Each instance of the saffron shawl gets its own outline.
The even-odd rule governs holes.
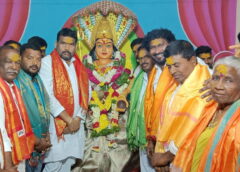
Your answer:
[[[240,138],[239,134],[240,126],[240,101],[238,100],[228,109],[226,113],[223,117],[218,127],[214,133],[212,138],[209,141],[205,149],[198,168],[198,172],[204,171],[208,171],[212,172],[219,171],[226,171],[231,172],[240,170],[240,153],[239,155],[240,147]],[[192,157],[193,157],[197,141],[198,138],[205,129],[211,120],[215,112],[216,108],[215,110],[207,111],[201,118],[198,123],[194,128],[189,134],[186,139],[183,143],[178,152],[173,163],[175,167],[179,168],[184,172],[190,171],[192,163]]]
[[[10,139],[13,146],[12,149],[12,159],[14,164],[17,164],[23,160],[26,159],[30,158],[30,156],[33,151],[35,139],[27,113],[26,109],[19,90],[16,86],[17,85],[13,85],[13,90],[16,97],[16,101],[18,102],[20,114],[19,113],[12,94],[10,89],[7,83],[1,78],[0,79],[0,91],[2,95],[4,104],[4,108],[6,116],[5,117],[5,125],[8,136]]]
[[[199,118],[204,111],[212,108],[215,104],[213,101],[209,102],[201,98],[201,94],[203,94],[198,91],[202,88],[204,81],[210,78],[210,74],[206,66],[205,66],[199,64],[195,66],[193,71],[181,86],[172,101],[171,100],[174,90],[169,90],[166,95],[163,104],[161,111],[161,123],[159,127],[158,133],[157,144],[155,150],[157,152],[165,152],[164,148],[164,144],[171,142],[169,141],[174,141],[174,144],[178,147],[180,146],[186,136],[196,124]]]
[[[51,53],[52,60],[53,78],[53,83],[54,95],[65,109],[67,113],[71,116],[73,115],[74,109],[74,97],[72,88],[68,74],[61,59],[61,58],[55,48],[55,50]],[[79,103],[81,107],[85,110],[89,109],[88,108],[89,92],[89,85],[88,75],[85,67],[77,56],[76,53],[73,58],[75,59],[74,64],[75,69],[78,80],[79,96]],[[58,136],[62,136],[63,131],[66,126],[66,123],[59,117],[58,116],[55,120],[56,132]]]
[[[156,67],[154,67],[151,72],[150,74],[148,83],[146,91],[144,110],[145,112],[145,119],[147,131],[147,136],[151,136],[156,137],[160,121],[160,112],[162,105],[164,99],[167,91],[176,88],[176,83],[169,71],[167,67],[164,67],[164,68],[159,78],[156,90],[154,93],[153,83],[155,78],[156,72]]]

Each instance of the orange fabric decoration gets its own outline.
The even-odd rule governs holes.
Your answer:
[[[71,116],[73,115],[74,109],[74,97],[72,88],[68,74],[61,59],[61,58],[56,50],[55,50],[51,53],[52,61],[53,79],[53,83],[54,95],[65,109],[67,113]],[[76,73],[78,79],[79,97],[79,103],[81,107],[85,110],[87,110],[88,109],[89,91],[88,75],[85,67],[81,62],[77,55],[74,55],[75,61],[73,62],[75,67]],[[57,136],[62,136],[63,131],[66,126],[66,124],[60,117],[56,117],[58,118],[55,118],[55,123]]]
[[[12,149],[12,159],[14,164],[17,164],[23,160],[26,159],[30,158],[30,156],[33,151],[34,147],[35,137],[31,127],[30,121],[29,121],[26,109],[19,90],[15,85],[12,87],[16,97],[19,107],[20,115],[19,113],[10,89],[6,82],[1,78],[0,79],[0,91],[2,95],[4,103],[4,108],[6,116],[5,117],[5,125],[7,133],[10,139],[13,146]],[[22,122],[21,120],[22,117]]]
[[[147,136],[156,137],[160,121],[160,111],[163,101],[165,97],[165,93],[170,89],[174,89],[176,87],[176,83],[169,71],[167,67],[164,67],[163,71],[160,76],[155,93],[154,92],[153,83],[155,78],[156,72],[156,67],[154,67],[151,72],[150,74],[148,83],[146,91],[145,100],[144,110],[145,114],[145,120],[147,132]]]
[[[238,108],[232,116],[228,122],[221,137],[219,142],[216,147],[214,151],[214,155],[211,161],[211,172],[220,171],[240,171],[240,165],[238,161],[240,148],[240,138],[239,134],[240,126],[240,108]],[[211,120],[217,108],[213,108],[209,111],[206,111],[199,121],[195,128],[189,134],[180,148],[177,154],[173,163],[175,167],[180,168],[184,172],[190,171],[192,164],[192,157],[193,157],[197,141],[200,135],[205,129]],[[204,171],[209,152],[212,145],[213,140],[213,136],[209,141],[205,149],[198,168],[198,172]]]
[[[198,64],[190,75],[179,89],[176,94],[174,98],[171,103],[171,99],[175,89],[169,90],[166,95],[162,106],[161,113],[161,125],[159,125],[157,142],[155,150],[157,152],[165,152],[163,145],[170,142],[170,141],[174,141],[175,145],[178,147],[180,146],[186,136],[196,124],[199,118],[205,109],[209,109],[212,105],[216,104],[212,101],[207,103],[206,100],[201,98],[201,94],[203,94],[198,92],[202,88],[204,81],[210,78],[209,72],[206,66]]]

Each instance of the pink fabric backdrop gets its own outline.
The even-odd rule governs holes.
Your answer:
[[[29,6],[29,0],[0,0],[0,45],[1,45],[6,41],[11,39],[12,40],[19,41],[22,35],[25,28],[26,23],[28,18]]]
[[[213,50],[213,54],[223,50],[227,50],[229,45],[235,44],[236,24],[236,16],[237,0],[178,0],[178,6],[180,19],[184,30],[190,41],[196,46],[205,45],[209,45]]]

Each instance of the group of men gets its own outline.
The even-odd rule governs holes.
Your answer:
[[[75,53],[77,38],[76,32],[66,28],[58,32],[55,48],[51,54],[44,58],[47,45],[45,41],[38,37],[31,38],[26,44],[21,45],[13,41],[6,42],[0,49],[0,131],[0,145],[1,150],[0,163],[0,171],[60,171],[64,172],[70,171],[76,159],[82,159],[84,153],[85,135],[83,125],[87,114],[90,88],[85,68]],[[176,40],[174,35],[169,29],[157,29],[150,32],[143,38],[139,38],[132,42],[131,46],[139,64],[134,73],[134,83],[131,90],[130,99],[129,118],[126,126],[128,143],[131,150],[139,150],[141,171],[168,171],[171,163],[185,137],[195,124],[203,112],[208,110],[215,102],[202,99],[202,93],[198,92],[209,78],[212,66],[211,53],[211,48],[206,46],[200,47],[195,51],[190,42],[183,40]],[[206,64],[202,66],[203,60]]]
[[[209,79],[213,63],[212,59],[211,48],[207,46],[199,46],[195,52],[193,47],[188,41],[182,40],[176,40],[174,35],[170,30],[164,29],[157,29],[150,32],[143,38],[139,38],[133,41],[131,46],[139,64],[135,71],[135,80],[131,92],[130,111],[129,120],[127,128],[128,136],[128,141],[130,149],[135,150],[139,148],[140,161],[141,171],[168,171],[171,163],[175,156],[181,143],[201,115],[203,111],[208,110],[209,106],[214,103],[212,101],[208,102],[201,97],[203,95],[199,91],[203,86],[205,81]],[[133,126],[138,128],[135,131]]]
[[[88,79],[84,67],[80,61],[75,55],[77,36],[76,32],[70,29],[64,28],[58,32],[57,39],[54,51],[49,55],[44,57],[47,46],[46,42],[40,37],[33,37],[25,44],[21,45],[15,41],[7,41],[0,49],[0,103],[1,125],[0,124],[1,142],[0,171],[27,171],[31,172],[50,171],[60,171],[64,172],[69,171],[77,158],[81,159],[83,155],[84,143],[85,137],[83,125],[87,109],[88,95],[89,90],[88,83]]]

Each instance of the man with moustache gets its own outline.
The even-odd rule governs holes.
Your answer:
[[[166,29],[155,29],[148,33],[144,39],[144,43],[147,49],[150,53],[152,57],[155,62],[155,65],[153,69],[150,73],[148,79],[148,83],[145,96],[145,102],[144,106],[146,127],[147,129],[148,151],[148,155],[151,156],[154,151],[154,146],[156,142],[156,136],[160,120],[159,113],[159,109],[165,94],[166,89],[170,88],[172,83],[174,82],[167,68],[164,68],[165,63],[165,59],[163,55],[164,50],[170,42],[175,41],[175,36],[170,30]],[[163,71],[165,71],[163,76],[162,73]]]
[[[39,46],[34,44],[23,44],[20,50],[21,58],[21,69],[18,76],[15,81],[16,84],[20,90],[24,101],[31,124],[36,140],[34,151],[30,159],[26,161],[26,172],[40,172],[42,169],[44,154],[51,145],[50,143],[49,132],[50,110],[49,97],[43,84],[41,79],[38,74],[41,64],[41,50]]]
[[[84,127],[85,115],[88,108],[88,97],[89,93],[88,76],[85,68],[75,53],[76,49],[77,36],[76,32],[64,27],[58,32],[57,37],[56,47],[51,54],[42,59],[42,65],[39,74],[50,97],[50,110],[52,115],[50,118],[50,127],[49,129],[52,146],[47,154],[44,161],[46,164],[43,171],[48,172],[52,171],[69,172],[76,159],[82,159],[83,155],[85,138]]]
[[[146,49],[144,45],[141,45],[138,49],[138,54],[137,58],[142,69],[142,70],[136,78],[135,78],[133,86],[131,89],[130,110],[129,116],[127,124],[127,137],[129,146],[131,150],[135,150],[139,149],[141,171],[144,172],[150,172],[155,170],[150,166],[147,156],[146,151],[146,145],[147,143],[146,136],[144,109],[144,98],[148,80],[148,76],[150,72],[153,68],[155,63],[154,62],[150,54]]]
[[[24,103],[22,99],[20,91],[14,83],[13,81],[17,76],[19,72],[20,68],[21,59],[20,58],[19,52],[11,47],[4,46],[0,48],[0,116],[0,120],[5,122],[5,127],[9,138],[11,142],[12,148],[10,145],[6,146],[4,150],[5,160],[5,169],[13,168],[13,166],[18,165],[18,169],[20,172],[25,171],[24,166],[24,160],[29,158],[33,150],[35,139],[27,113]]]
[[[187,135],[191,130],[197,122],[200,116],[206,111],[210,110],[215,106],[214,102],[206,102],[206,100],[202,99],[199,90],[202,86],[205,80],[209,79],[211,75],[210,74],[206,65],[198,64],[193,47],[188,41],[182,40],[178,40],[170,43],[164,52],[164,56],[166,57],[166,64],[171,74],[175,81],[175,84],[171,88],[166,91],[164,100],[161,107],[160,114],[161,122],[158,129],[157,140],[155,151],[151,158],[151,164],[159,170],[169,170],[169,165],[174,158],[174,156],[178,150],[178,148],[182,143]]]

